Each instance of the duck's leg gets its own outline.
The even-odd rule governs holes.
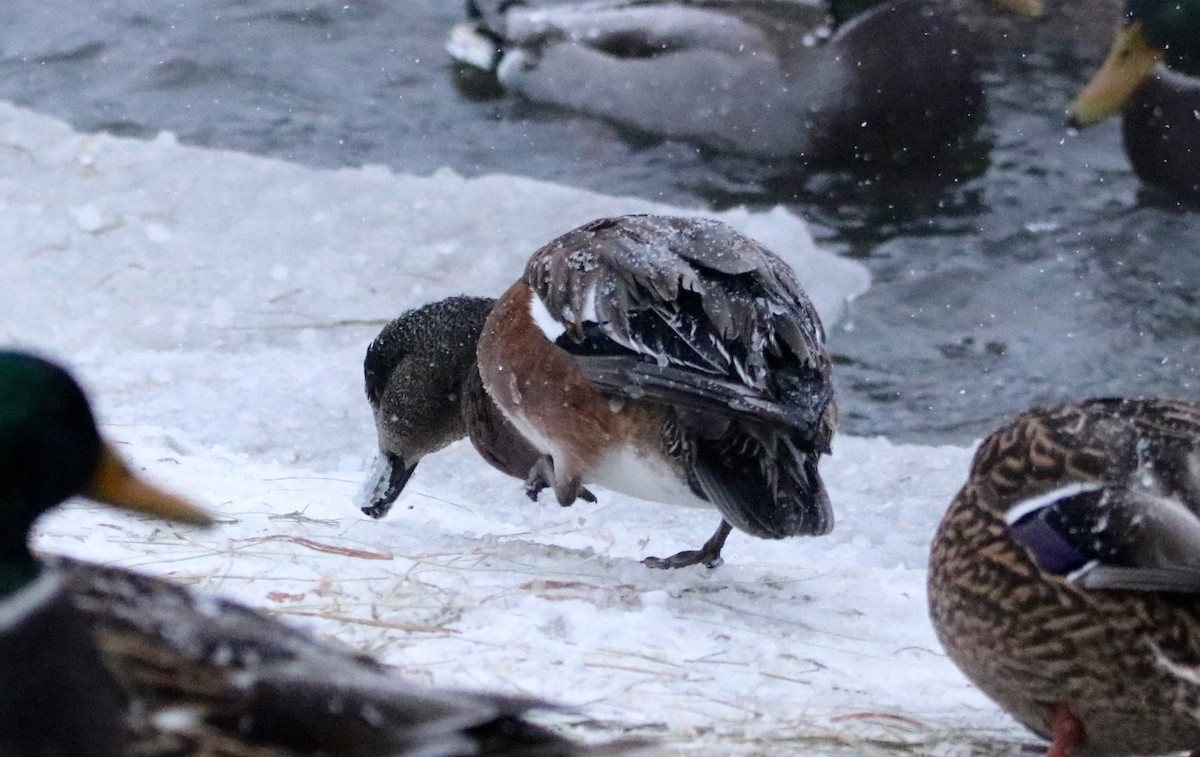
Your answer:
[[[552,484],[554,477],[552,459],[547,455],[541,455],[532,466],[524,483],[525,492],[530,499],[536,502],[541,492]]]
[[[1085,731],[1083,723],[1072,713],[1067,705],[1063,703],[1056,703],[1050,706],[1051,745],[1045,757],[1072,757],[1085,737]]]
[[[586,488],[582,486],[579,477],[573,477],[570,481],[564,482],[560,485],[556,477],[552,458],[548,455],[541,455],[530,471],[524,485],[526,494],[531,500],[536,501],[542,490],[549,487],[554,489],[557,498],[561,506],[569,506],[578,498],[591,503],[597,502],[597,497]]]
[[[713,536],[698,550],[683,551],[667,558],[647,557],[641,562],[648,567],[662,569],[669,569],[680,568],[698,564],[702,564],[711,569],[717,567],[722,564],[721,551],[728,536],[733,529],[728,522],[723,519]]]

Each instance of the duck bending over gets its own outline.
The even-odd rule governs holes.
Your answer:
[[[1200,113],[1200,0],[1127,0],[1124,19],[1118,28],[1109,55],[1090,82],[1067,109],[1068,123],[1079,128],[1088,125],[1121,111],[1124,148],[1136,175],[1145,183],[1181,196],[1200,197],[1200,118],[1195,114]]]
[[[982,120],[984,101],[972,33],[934,0],[900,0],[896,2],[834,0],[829,6],[792,0],[615,0],[546,6],[509,2],[481,9],[472,1],[467,5],[473,21],[454,28],[447,46],[452,56],[469,65],[494,68],[502,87],[527,99],[575,110],[657,136],[694,142],[708,148],[767,159],[789,159],[814,168],[842,165],[849,161],[910,165],[951,151],[968,138]],[[1010,0],[1009,4],[1035,13],[1037,3]],[[831,15],[838,28],[830,36],[825,27]]]
[[[1052,742],[1047,757],[1078,755],[1150,755],[1200,749],[1200,404],[1166,399],[1097,399],[1080,403],[1027,411],[989,436],[976,452],[966,484],[953,501],[932,542],[928,592],[931,617],[942,645],[968,678],[1025,726]]]
[[[316,639],[265,614],[228,601],[198,596],[168,581],[117,568],[60,557],[36,558],[28,548],[29,530],[41,514],[74,495],[184,523],[207,524],[211,519],[202,511],[135,476],[98,432],[84,392],[62,368],[25,352],[0,352],[0,565],[0,754],[16,757],[100,757],[218,755],[225,757],[311,757],[333,754],[367,757],[502,755],[568,756],[590,752],[520,717],[525,710],[542,705],[527,699],[425,689],[403,680],[369,658]]]
[[[825,534],[834,526],[829,500],[818,471],[819,456],[828,451],[836,422],[830,361],[819,317],[788,266],[759,244],[717,221],[648,215],[599,219],[565,234],[533,253],[523,276],[495,303],[477,344],[478,367],[484,387],[498,408],[541,455],[527,482],[534,489],[550,486],[561,505],[571,505],[589,481],[628,495],[654,501],[718,509],[724,520],[702,549],[644,561],[652,567],[714,566],[733,527],[762,539]]]

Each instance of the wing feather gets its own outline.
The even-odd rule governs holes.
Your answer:
[[[50,556],[46,566],[60,574],[78,620],[87,627],[111,675],[135,703],[128,708],[128,723],[141,755],[219,753],[231,757],[296,754],[449,755],[471,753],[494,741],[488,754],[590,754],[589,750],[519,718],[526,710],[549,706],[532,699],[418,687],[369,658],[330,642],[318,640],[264,613],[222,599],[197,596],[169,582],[117,568]]]
[[[555,343],[572,354],[587,380],[600,391],[613,396],[656,402],[671,408],[673,453],[684,462],[692,489],[716,505],[731,525],[763,538],[826,533],[832,526],[832,512],[817,470],[818,456],[828,451],[836,415],[825,336],[818,316],[789,266],[753,240],[716,221],[654,216],[628,216],[595,221],[557,238],[534,254],[526,269],[525,282],[564,330]]]
[[[1065,577],[1086,588],[1200,593],[1200,406],[1183,401],[1100,398],[1073,405],[1031,412],[1012,426],[1007,437],[1022,453],[997,460],[992,485],[1003,490],[1013,481],[1052,481],[1066,473],[1079,478],[1008,505],[1005,515],[1009,535],[1026,550],[1044,572]]]
[[[601,337],[662,364],[674,364],[718,374],[764,389],[772,363],[809,369],[817,379],[827,379],[831,367],[819,318],[788,266],[757,243],[716,221],[652,216],[630,216],[593,222],[558,238],[535,253],[526,269],[525,280],[553,316],[560,321],[575,344]],[[593,316],[599,331],[585,331],[585,314]]]

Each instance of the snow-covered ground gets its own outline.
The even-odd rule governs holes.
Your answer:
[[[925,612],[924,565],[931,533],[966,471],[970,449],[895,445],[885,439],[837,438],[823,469],[839,521],[828,537],[769,542],[734,533],[719,570],[649,571],[637,560],[700,546],[719,522],[714,514],[637,501],[600,490],[599,505],[530,503],[518,483],[488,468],[464,441],[423,462],[395,510],[380,523],[362,516],[351,503],[375,441],[361,382],[361,354],[384,322],[410,307],[454,293],[498,294],[537,246],[589,219],[618,213],[687,211],[509,177],[397,176],[382,168],[324,171],[232,153],[180,147],[167,134],[149,143],[75,133],[59,122],[0,103],[0,341],[38,350],[69,364],[92,394],[104,429],[147,472],[219,513],[221,526],[207,533],[168,527],[76,503],[42,521],[37,547],[161,574],[256,605],[379,656],[419,682],[531,694],[580,708],[556,719],[581,738],[598,739],[626,731],[662,740],[662,754],[1003,754],[1032,740],[958,675],[937,644]],[[781,211],[759,215],[736,211],[717,214],[793,262],[836,340],[847,302],[869,284],[863,268],[815,249],[802,222]]]

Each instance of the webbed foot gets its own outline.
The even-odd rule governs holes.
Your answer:
[[[1061,702],[1050,705],[1049,709],[1050,723],[1052,731],[1052,743],[1045,757],[1069,757],[1075,753],[1086,737],[1084,724],[1071,711],[1067,704]]]
[[[530,500],[537,501],[540,492],[547,488],[553,488],[561,506],[570,506],[578,498],[590,503],[598,502],[596,496],[581,484],[579,477],[574,477],[569,481],[560,485],[555,474],[553,462],[549,455],[542,455],[533,466],[524,484],[525,491]]]
[[[658,569],[676,569],[701,564],[710,569],[718,567],[725,561],[718,554],[714,557],[707,554],[702,550],[685,550],[666,558],[650,557],[642,559],[642,564],[648,567]]]
[[[537,459],[524,482],[525,493],[531,500],[536,502],[541,492],[552,485],[553,477],[553,465],[549,455],[543,455]]]
[[[689,550],[680,552],[667,558],[647,557],[641,562],[648,567],[659,569],[675,569],[703,563],[708,569],[714,569],[724,563],[720,553],[728,536],[733,528],[723,519],[714,535],[698,550]]]

